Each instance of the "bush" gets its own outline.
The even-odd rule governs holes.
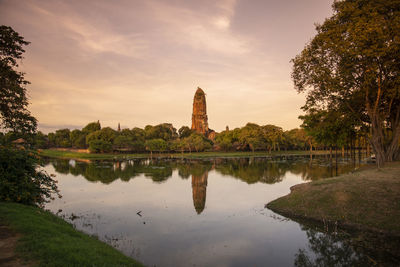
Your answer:
[[[91,153],[104,153],[111,152],[112,150],[112,146],[111,142],[103,140],[93,140],[89,142],[89,149]]]
[[[28,151],[2,147],[0,150],[0,201],[7,201],[40,206],[49,201],[52,193],[58,193],[56,182],[45,172],[37,169],[39,166],[38,159],[34,153]]]

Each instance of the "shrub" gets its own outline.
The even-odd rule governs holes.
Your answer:
[[[89,143],[89,149],[91,153],[102,153],[111,152],[112,150],[112,146],[111,142],[103,140],[91,140]]]
[[[38,170],[39,165],[37,156],[31,152],[23,150],[2,147],[0,150],[0,201],[6,201],[15,202],[32,205],[37,205],[41,206],[52,198],[52,193],[59,193],[56,183],[47,173],[41,170]]]

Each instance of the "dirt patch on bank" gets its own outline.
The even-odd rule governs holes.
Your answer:
[[[17,242],[21,236],[13,231],[8,227],[0,223],[0,266],[7,267],[22,267],[33,266],[33,264],[24,261],[17,256],[15,252]]]

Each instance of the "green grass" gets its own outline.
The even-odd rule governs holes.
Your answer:
[[[270,153],[266,152],[206,152],[180,153],[153,153],[152,157],[194,158],[203,158],[226,157],[241,157],[266,156],[293,155],[309,155],[309,151],[275,151]],[[151,156],[149,153],[137,154],[116,154],[106,153],[98,154],[86,153],[82,153],[70,151],[63,151],[51,149],[43,149],[45,150],[40,150],[39,154],[43,156],[57,158],[84,159],[90,160],[113,159],[121,159],[144,158],[148,158]],[[323,154],[328,153],[325,151],[313,151],[313,154]]]
[[[400,226],[399,222],[400,214],[400,162],[388,163],[385,168],[379,169],[372,167],[334,178],[325,179],[295,186],[289,195],[277,199],[267,204],[267,207],[276,212],[289,217],[310,219],[323,222],[336,222],[344,227],[382,231],[389,234],[400,236]]]
[[[17,245],[17,255],[22,258],[31,262],[36,263],[40,266],[144,266],[108,245],[93,237],[87,235],[74,229],[72,225],[47,211],[35,207],[22,205],[21,204],[0,202],[0,219],[1,223],[7,225],[16,232],[21,234],[22,236]]]

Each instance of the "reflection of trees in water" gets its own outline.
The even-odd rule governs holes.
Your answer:
[[[181,178],[186,179],[187,179],[192,175],[200,176],[204,174],[206,172],[208,173],[213,167],[213,162],[209,161],[191,159],[193,160],[178,160],[173,163],[174,167],[174,169],[178,169],[178,174]]]
[[[105,184],[109,184],[118,179],[124,181],[128,181],[142,174],[146,177],[150,178],[155,182],[163,182],[172,176],[173,171],[177,170],[179,176],[183,179],[188,179],[191,175],[192,179],[192,193],[194,208],[199,215],[205,209],[208,172],[213,169],[222,174],[237,178],[249,184],[260,182],[270,184],[276,183],[282,181],[288,171],[297,175],[301,175],[304,180],[316,179],[331,176],[331,167],[327,163],[317,158],[310,161],[310,158],[301,157],[293,158],[287,157],[273,158],[275,159],[256,158],[220,158],[208,160],[194,159],[164,160],[166,159],[140,159],[121,161],[94,161],[90,163],[57,159],[50,161],[58,173],[77,175],[81,175],[87,180],[93,182],[99,181]],[[345,166],[342,165],[338,167],[341,172],[352,166]]]
[[[285,174],[290,168],[290,164],[287,162],[277,162],[269,161],[263,158],[236,158],[234,159],[221,159],[215,166],[216,171],[217,171],[224,175],[229,175],[239,179],[246,182],[250,184],[258,182],[267,183],[274,183],[282,181]]]
[[[290,172],[297,175],[301,176],[303,180],[316,180],[335,176],[352,171],[355,166],[348,161],[343,161],[341,158],[337,166],[334,160],[333,161],[321,156],[317,157],[311,158],[305,158],[300,161],[295,161],[291,162]]]
[[[110,162],[108,161],[100,161],[87,163],[79,161],[71,165],[69,160],[62,160],[58,159],[56,160],[52,160],[52,165],[58,173],[69,174],[69,173],[75,176],[82,175],[87,180],[93,182],[99,181],[105,184],[109,184],[118,179],[124,181],[128,181],[133,178],[142,174],[156,182],[162,182],[172,176],[172,167],[166,163],[155,162],[150,160],[135,160]]]
[[[121,161],[94,161],[89,163],[76,161],[71,165],[69,160],[63,160],[59,159],[51,161],[56,171],[63,174],[82,175],[89,181],[99,181],[107,184],[119,179],[127,181],[142,174],[156,182],[162,182],[171,177],[174,170],[178,170],[178,174],[181,178],[186,179],[193,175],[200,176],[214,168],[219,173],[237,178],[249,184],[258,182],[270,184],[280,182],[288,171],[294,174],[299,175],[305,180],[313,180],[332,176],[336,174],[336,170],[334,165],[329,164],[329,160],[322,157],[293,157],[283,156],[270,159],[260,157],[248,158],[220,158],[208,160],[196,159],[140,159]],[[337,168],[338,174],[349,171],[354,167],[350,164],[339,164]]]
[[[348,242],[342,241],[337,235],[331,235],[319,232],[313,229],[307,229],[306,232],[309,244],[309,250],[313,253],[310,256],[306,249],[299,249],[299,252],[295,256],[295,260],[294,265],[297,266],[366,266],[371,265],[372,261],[369,261],[367,257],[360,253],[356,252]]]

